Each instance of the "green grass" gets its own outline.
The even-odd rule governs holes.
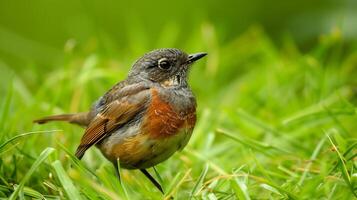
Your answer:
[[[84,111],[88,109],[94,101],[115,83],[124,78],[131,64],[139,55],[152,49],[138,44],[123,49],[119,55],[109,56],[99,49],[85,43],[66,50],[63,63],[54,63],[51,69],[43,69],[33,63],[20,70],[13,70],[10,66],[0,63],[2,91],[0,118],[0,197],[16,199],[170,199],[254,199],[352,199],[357,197],[357,91],[357,53],[346,45],[338,31],[321,37],[319,43],[303,54],[287,36],[279,46],[275,44],[258,28],[254,27],[230,42],[220,43],[214,28],[206,24],[179,47],[189,52],[206,51],[210,54],[206,60],[195,65],[190,73],[190,82],[198,100],[198,121],[191,140],[186,149],[156,167],[165,191],[164,197],[139,171],[121,170],[122,183],[118,182],[111,164],[94,148],[90,149],[81,162],[72,155],[83,133],[83,129],[69,124],[53,123],[41,126],[32,124],[32,120],[45,115]],[[175,44],[175,38],[168,37],[162,39],[167,46]]]

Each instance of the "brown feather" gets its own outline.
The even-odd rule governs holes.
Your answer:
[[[116,100],[108,104],[104,110],[96,115],[96,116],[89,125],[86,130],[82,137],[81,142],[75,154],[79,159],[82,158],[86,150],[106,137],[110,132],[126,123],[130,120],[137,114],[141,112],[145,107],[149,97],[150,97],[150,93],[145,91],[145,90],[134,95],[128,96],[119,100]]]
[[[83,126],[87,126],[89,123],[91,119],[90,120],[89,112],[82,112],[84,113],[66,114],[56,115],[44,117],[44,118],[37,119],[33,121],[35,123],[42,124],[53,121],[66,121],[71,123],[76,124]]]

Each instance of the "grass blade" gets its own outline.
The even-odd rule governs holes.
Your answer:
[[[87,167],[75,156],[65,147],[61,143],[57,143],[61,149],[65,151],[74,165],[80,170],[86,173],[87,174],[91,175],[97,179],[98,179],[98,176],[92,171]]]
[[[183,183],[189,175],[191,173],[191,169],[187,170],[186,172],[180,180],[179,178],[181,174],[182,173],[178,173],[177,176],[175,176],[174,180],[170,186],[167,193],[166,197],[163,199],[167,200],[172,199],[173,195],[179,188]]]
[[[61,130],[51,130],[47,131],[36,131],[20,134],[13,137],[1,144],[0,145],[0,154],[6,150],[5,147],[5,146],[14,141],[17,139],[31,135],[35,134],[44,133],[52,133],[60,131]]]
[[[239,138],[235,135],[226,130],[222,129],[217,129],[216,132],[224,135],[225,136],[230,138],[237,142],[238,142],[248,147],[258,151],[264,154],[269,156],[273,156],[275,152],[273,151],[277,151],[283,153],[289,153],[285,151],[271,145],[259,142],[251,139],[245,138],[241,136]]]
[[[354,196],[357,198],[357,194],[356,193],[353,185],[351,181],[351,178],[347,169],[346,162],[345,164],[345,159],[341,153],[339,151],[337,147],[332,140],[330,136],[326,133],[326,135],[328,138],[330,142],[337,154],[341,164],[342,169],[341,170],[343,179],[344,179],[346,183],[349,187]]]
[[[303,174],[300,179],[298,183],[299,186],[301,186],[305,179],[309,170],[311,167],[312,163],[317,157],[322,148],[323,145],[325,141],[325,138],[323,138],[317,145],[314,151],[313,152],[312,156],[310,157],[310,161],[306,166],[304,170]]]
[[[48,147],[42,152],[38,158],[33,164],[24,177],[21,181],[19,185],[16,188],[12,194],[9,199],[11,200],[15,200],[22,191],[25,184],[34,172],[45,159],[51,154],[55,151],[55,149]]]
[[[233,179],[235,180],[231,180],[231,185],[234,190],[235,194],[238,200],[239,199],[246,200],[250,200],[248,189],[247,185],[242,181],[241,181],[237,178]]]
[[[129,199],[128,193],[125,185],[123,182],[122,178],[120,178],[120,181],[119,179],[121,189],[123,192],[127,200],[128,199]],[[117,169],[115,169],[117,172],[119,176],[119,177],[123,177],[121,175],[122,173],[120,165],[120,161],[118,157],[117,162]]]
[[[205,167],[201,173],[197,181],[196,182],[196,183],[192,190],[190,195],[190,199],[192,199],[193,196],[197,195],[197,194],[199,191],[199,189],[202,185],[204,178],[205,178],[209,168],[209,165],[207,164],[206,163]]]
[[[82,199],[79,192],[75,186],[74,186],[72,181],[71,180],[68,176],[59,160],[57,160],[53,162],[52,165],[55,170],[57,174],[57,176],[63,187],[69,199]]]

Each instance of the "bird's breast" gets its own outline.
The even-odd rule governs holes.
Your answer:
[[[190,106],[183,107],[180,103],[180,101],[176,102],[172,102],[165,100],[160,95],[156,89],[152,89],[152,99],[150,104],[148,107],[146,116],[143,122],[143,130],[153,138],[163,138],[170,137],[176,134],[180,133],[180,130],[188,130],[193,129],[196,122],[195,104]]]
[[[161,98],[156,90],[152,88],[152,99],[140,123],[125,129],[119,129],[103,142],[101,149],[104,155],[110,160],[114,162],[119,158],[122,167],[131,169],[142,168],[146,168],[151,167],[167,159],[178,150],[181,150],[188,142],[191,136],[196,120],[195,107],[183,111],[176,108],[174,104],[171,104]]]

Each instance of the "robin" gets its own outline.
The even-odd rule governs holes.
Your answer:
[[[82,158],[87,150],[94,145],[98,148],[107,159],[113,163],[117,172],[119,162],[121,167],[128,169],[140,169],[149,180],[163,193],[161,185],[145,170],[166,160],[177,151],[183,149],[189,141],[196,122],[196,100],[187,82],[188,71],[193,63],[208,54],[204,53],[187,54],[178,49],[168,48],[151,51],[137,60],[132,67],[126,79],[116,84],[93,104],[89,112],[48,116],[34,121],[35,123],[42,124],[52,121],[63,121],[87,127],[75,154],[78,159]]]

